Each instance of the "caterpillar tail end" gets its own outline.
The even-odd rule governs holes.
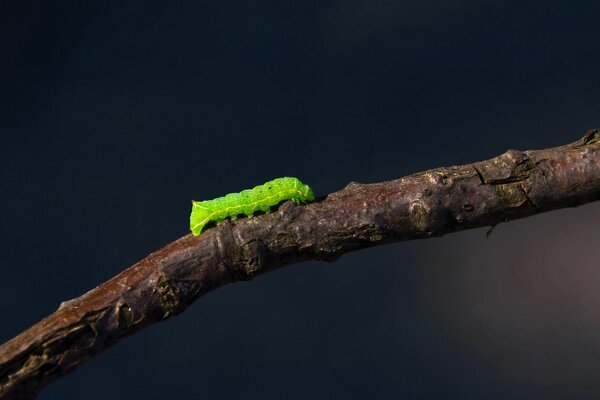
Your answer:
[[[208,221],[210,214],[209,210],[202,206],[202,202],[192,201],[192,210],[190,216],[190,229],[193,235],[197,236],[201,234],[204,227]]]

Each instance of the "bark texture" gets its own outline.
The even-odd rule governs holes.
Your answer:
[[[348,251],[397,241],[438,236],[465,229],[488,226],[558,208],[572,207],[600,199],[600,130],[591,130],[577,142],[564,146],[534,151],[511,150],[493,159],[466,165],[438,168],[391,181],[372,184],[351,183],[345,188],[307,206],[296,206],[288,201],[273,213],[253,218],[228,221],[198,236],[186,235],[153,253],[108,281],[79,297],[61,304],[58,310],[0,347],[0,399],[32,399],[45,386],[76,368],[105,349],[146,326],[184,311],[188,305],[207,292],[230,282],[249,279],[282,266],[311,259],[333,261]]]

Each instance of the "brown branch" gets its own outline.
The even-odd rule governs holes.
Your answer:
[[[286,202],[276,212],[254,218],[228,221],[198,237],[187,235],[158,250],[115,277],[78,298],[62,303],[57,311],[0,347],[0,399],[33,399],[43,387],[76,368],[118,341],[148,325],[179,313],[200,296],[227,283],[249,279],[282,266],[310,259],[331,261],[352,250],[398,241],[437,236],[470,228],[488,226],[558,208],[576,206],[600,199],[600,130],[592,130],[576,143],[538,151],[509,151],[491,160],[460,166],[434,169],[396,180],[373,184],[350,183],[346,188],[312,204],[300,207]]]

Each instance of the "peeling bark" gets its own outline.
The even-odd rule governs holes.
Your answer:
[[[391,181],[372,184],[351,183],[344,189],[307,206],[296,206],[289,202],[282,205],[276,212],[258,217],[225,222],[197,237],[187,235],[158,250],[103,284],[75,299],[62,303],[57,311],[0,347],[0,399],[33,399],[44,386],[68,373],[123,338],[153,323],[184,311],[188,305],[207,292],[230,282],[245,280],[286,265],[312,259],[331,261],[350,251],[391,242],[436,236],[467,229],[488,226],[558,208],[573,207],[600,199],[600,130],[589,130],[582,139],[569,145],[536,151],[511,150],[493,159],[471,164],[434,169]]]

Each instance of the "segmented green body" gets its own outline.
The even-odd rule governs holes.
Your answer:
[[[270,212],[270,208],[286,200],[291,200],[297,204],[310,202],[314,200],[314,194],[311,188],[295,177],[283,177],[267,182],[252,189],[244,190],[239,193],[231,193],[215,199],[206,201],[192,201],[192,211],[190,217],[190,229],[194,235],[199,235],[207,223],[212,222],[218,223],[227,218],[236,219],[238,215],[245,215],[251,217],[256,211]]]

